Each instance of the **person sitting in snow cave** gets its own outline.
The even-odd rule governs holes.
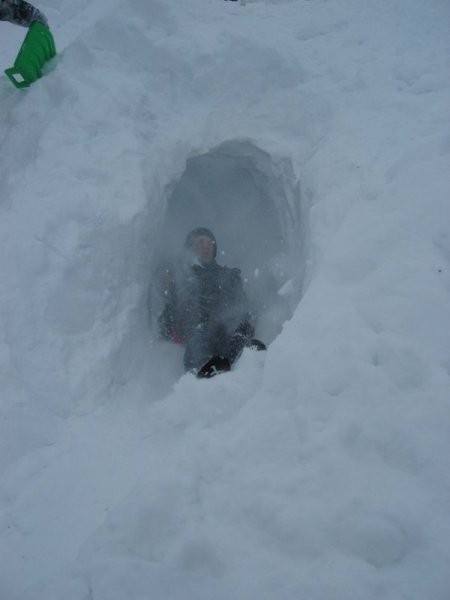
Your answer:
[[[33,21],[38,21],[47,26],[49,25],[44,14],[36,8],[24,0],[0,0],[0,20],[7,21],[20,26],[28,27]]]
[[[163,268],[162,287],[162,294],[165,299],[165,306],[158,320],[160,333],[163,338],[185,345],[184,368],[200,377],[210,377],[219,372],[228,371],[241,354],[244,347],[251,347],[258,350],[265,350],[265,346],[261,341],[251,338],[254,334],[254,318],[251,312],[248,299],[244,291],[239,269],[219,265],[216,261],[217,243],[214,234],[206,227],[199,227],[189,232],[184,245],[185,259],[176,271],[172,266]]]

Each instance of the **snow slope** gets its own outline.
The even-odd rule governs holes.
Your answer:
[[[450,430],[449,395],[450,250],[449,5],[446,0],[397,2],[360,0],[258,1],[48,0],[38,5],[48,16],[60,52],[46,76],[20,93],[4,77],[0,81],[0,265],[1,478],[0,483],[0,598],[16,600],[220,599],[447,600],[450,594]],[[286,230],[286,269],[282,283],[289,317],[282,327],[276,310],[272,338],[268,353],[246,353],[233,372],[207,382],[180,373],[180,350],[157,342],[147,314],[148,289],[171,196],[190,158],[214,156],[226,141],[233,161],[267,184]],[[9,66],[24,31],[0,22],[1,68]],[[252,239],[247,252],[257,261],[258,243]],[[238,187],[236,171],[223,177]]]

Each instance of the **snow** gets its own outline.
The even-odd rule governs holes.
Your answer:
[[[450,6],[446,0],[397,2],[360,0],[206,1],[43,0],[39,5],[49,19],[59,53],[43,77],[27,90],[16,90],[4,76],[0,81],[1,128],[0,199],[0,370],[2,389],[0,412],[0,598],[10,600],[165,599],[352,600],[448,600],[450,593],[450,413],[449,409],[450,237],[450,109]],[[249,291],[262,313],[257,334],[270,345],[266,353],[246,351],[232,372],[204,382],[182,373],[182,349],[155,339],[155,306],[147,307],[153,272],[170,236],[183,241],[189,218],[218,232],[220,262],[242,267]],[[26,30],[0,22],[1,68],[10,67]]]

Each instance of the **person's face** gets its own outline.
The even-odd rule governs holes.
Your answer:
[[[205,235],[199,235],[194,239],[192,247],[194,254],[199,258],[201,262],[206,263],[210,262],[214,259],[215,245],[213,241],[209,237]]]

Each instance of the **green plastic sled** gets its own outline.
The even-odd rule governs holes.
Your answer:
[[[35,20],[29,27],[28,31],[16,58],[14,66],[5,70],[5,73],[12,82],[18,88],[22,88],[27,87],[36,80],[41,77],[43,65],[49,60],[56,55],[56,51],[53,37],[48,27]]]

